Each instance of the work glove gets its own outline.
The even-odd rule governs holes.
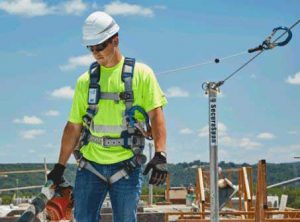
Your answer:
[[[58,163],[54,165],[54,167],[51,172],[47,175],[47,179],[53,181],[54,185],[58,185],[64,182],[63,176],[65,168],[65,166],[59,163]]]
[[[164,155],[160,152],[155,152],[155,154],[152,160],[147,164],[143,174],[146,175],[148,174],[151,169],[152,169],[151,175],[150,177],[149,184],[158,185],[156,186],[161,185],[165,183],[168,172],[167,169],[167,163],[166,156]]]

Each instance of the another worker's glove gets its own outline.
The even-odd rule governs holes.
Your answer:
[[[146,175],[148,174],[151,169],[152,169],[151,175],[150,177],[149,184],[158,185],[156,186],[161,185],[165,183],[168,172],[167,169],[167,162],[165,154],[161,152],[156,152],[153,158],[147,165],[143,174]]]
[[[65,168],[65,166],[59,163],[58,163],[54,165],[54,167],[51,172],[47,175],[47,179],[53,181],[54,185],[58,185],[64,182],[63,177],[64,172]]]

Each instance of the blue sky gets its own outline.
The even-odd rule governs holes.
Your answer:
[[[222,61],[218,64],[213,63],[186,70],[163,74],[162,71],[193,65],[245,51],[260,44],[276,26],[290,26],[300,18],[300,0],[272,1],[207,1],[170,1],[96,1],[74,0],[51,1],[39,0],[0,0],[0,46],[1,76],[0,98],[1,102],[0,117],[0,163],[29,162],[42,162],[45,156],[48,162],[57,162],[63,128],[67,120],[76,79],[87,69],[92,60],[86,48],[81,45],[81,31],[83,22],[90,13],[96,10],[103,10],[111,14],[120,25],[120,46],[124,55],[132,57],[151,66],[157,74],[157,78],[168,98],[169,103],[165,109],[167,123],[168,139],[167,143],[169,162],[186,162],[198,159],[208,161],[208,140],[207,136],[208,102],[201,87],[203,82],[222,80],[253,55],[247,53]],[[221,94],[218,98],[219,140],[219,160],[254,163],[263,158],[270,162],[295,162],[294,156],[300,156],[300,122],[299,118],[300,96],[300,24],[293,31],[293,38],[288,45],[265,52],[236,76],[221,87]]]

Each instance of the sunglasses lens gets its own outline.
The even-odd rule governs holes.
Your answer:
[[[105,42],[100,44],[92,46],[87,46],[87,47],[91,52],[95,51],[98,52],[102,51],[106,48],[107,44],[107,42]]]
[[[106,47],[105,41],[104,43],[100,44],[96,46],[95,47],[96,52],[97,51],[101,51],[105,49]]]

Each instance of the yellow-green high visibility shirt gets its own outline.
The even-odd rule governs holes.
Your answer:
[[[134,69],[134,73],[132,81],[132,87],[134,94],[134,101],[133,106],[138,105],[148,112],[158,107],[164,106],[167,102],[166,98],[160,87],[154,74],[150,67],[144,64],[136,62]],[[122,100],[117,103],[112,100],[100,100],[98,106],[98,112],[94,118],[94,130],[91,131],[92,135],[100,137],[107,136],[116,138],[120,137],[120,132],[127,129],[124,126],[123,115],[125,111],[125,102]],[[91,161],[101,164],[113,164],[130,158],[134,155],[131,150],[120,146],[104,147],[99,144],[90,142],[84,146],[80,150],[85,158]],[[69,117],[70,122],[79,124],[83,124],[82,118],[86,113],[88,105],[87,100],[88,100],[89,78],[90,80],[89,72],[86,72],[78,78],[73,99],[71,110]],[[101,72],[100,80],[101,92],[124,92],[125,90],[124,82],[122,82],[121,77],[124,58],[117,64],[113,67],[108,68],[101,66],[100,74]],[[143,116],[138,113],[134,116],[140,121],[143,121]]]

